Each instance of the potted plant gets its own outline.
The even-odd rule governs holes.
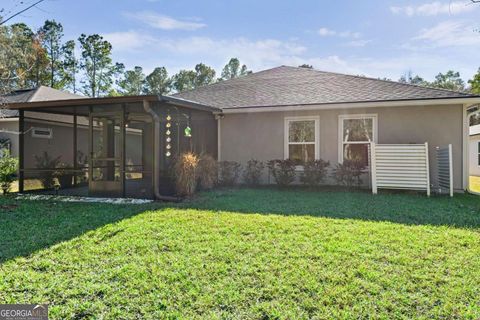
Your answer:
[[[75,173],[71,170],[74,168],[70,165],[64,162],[60,162],[57,166],[57,170],[55,174],[58,180],[61,189],[62,188],[63,189],[72,187],[73,183],[73,178]]]
[[[50,157],[50,156],[45,150],[41,156],[35,155],[36,164],[36,168],[39,169],[39,179],[44,189],[53,189],[55,185],[56,168],[57,168],[60,162],[61,156],[54,158]]]

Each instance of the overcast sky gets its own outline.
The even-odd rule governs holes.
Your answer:
[[[66,38],[77,38],[82,33],[99,33],[112,42],[114,59],[130,68],[139,64],[147,72],[158,66],[166,66],[171,74],[185,68],[193,68],[196,63],[203,62],[219,70],[232,57],[237,57],[251,69],[256,71],[280,65],[297,65],[306,63],[322,70],[396,79],[409,70],[431,80],[438,73],[452,69],[460,71],[463,79],[470,79],[480,66],[480,33],[474,30],[480,29],[480,4],[473,4],[468,0],[409,1],[391,0],[384,1],[254,0],[88,0],[47,0],[37,9],[33,9],[11,22],[25,22],[35,29],[47,19],[55,19],[63,24]],[[0,6],[9,9],[21,1],[13,0],[0,0]]]

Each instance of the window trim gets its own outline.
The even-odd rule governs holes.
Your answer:
[[[316,160],[320,159],[320,116],[293,116],[289,117],[284,117],[284,158],[285,160],[289,158],[289,145],[296,145],[313,144],[315,147],[315,158]],[[295,142],[289,143],[289,123],[295,121],[314,121],[315,125],[315,142]],[[297,166],[297,169],[303,169],[303,166]]]
[[[477,166],[480,167],[480,141],[477,141]]]
[[[378,144],[378,114],[343,114],[338,116],[338,163],[341,164],[343,163],[343,149],[344,143],[343,139],[344,139],[343,135],[344,127],[344,120],[361,119],[372,119],[373,142]],[[366,144],[366,142],[357,142],[353,141],[348,144]]]

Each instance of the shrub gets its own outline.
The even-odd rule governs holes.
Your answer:
[[[178,195],[183,196],[190,196],[194,194],[196,189],[197,183],[197,171],[199,160],[195,154],[191,153],[183,153],[175,162],[174,167],[175,179],[176,191]]]
[[[9,150],[4,150],[3,155],[0,159],[0,186],[3,191],[3,194],[7,194],[10,191],[12,183],[15,181],[18,164],[18,159],[10,156]]]
[[[362,182],[361,176],[363,171],[365,167],[359,161],[351,160],[344,160],[343,164],[337,164],[334,170],[333,176],[336,180],[338,184],[349,187],[355,186],[360,186]]]
[[[305,185],[314,186],[319,185],[323,181],[326,176],[327,168],[330,164],[329,161],[319,160],[313,160],[309,161],[304,164],[304,170],[300,179]]]
[[[73,171],[73,167],[70,165],[64,162],[60,162],[57,166],[56,168],[59,169],[54,173],[57,178],[61,188],[67,188],[72,187],[73,182],[73,178],[75,174]]]
[[[198,170],[198,177],[200,188],[206,190],[213,188],[217,182],[218,178],[218,170],[217,161],[211,156],[207,154],[202,154],[199,159]]]
[[[237,181],[240,174],[241,166],[238,162],[232,161],[223,161],[219,162],[219,174],[220,184],[224,186],[231,186],[235,185]]]
[[[48,153],[45,150],[41,156],[35,155],[36,164],[36,168],[43,169],[39,173],[40,177],[39,178],[43,187],[46,189],[52,189],[55,185],[55,179],[56,174],[55,169],[59,166],[60,162],[61,156],[54,158],[50,157]]]
[[[294,181],[295,177],[295,170],[296,166],[293,160],[288,159],[286,160],[271,160],[267,162],[267,166],[271,175],[275,178],[274,179],[279,186],[286,186],[290,184]]]
[[[244,180],[247,185],[249,185],[254,186],[259,184],[260,182],[261,176],[265,166],[263,162],[253,159],[252,159],[247,162],[243,175]]]

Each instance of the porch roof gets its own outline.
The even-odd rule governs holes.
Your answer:
[[[88,97],[82,98],[55,100],[43,101],[21,102],[8,103],[6,108],[12,110],[36,110],[44,108],[80,107],[84,106],[84,107],[96,105],[131,103],[146,101],[153,102],[161,102],[173,105],[204,111],[215,113],[220,113],[221,109],[207,105],[191,101],[177,97],[154,95],[138,95],[136,96],[102,97],[98,98],[90,98]]]

